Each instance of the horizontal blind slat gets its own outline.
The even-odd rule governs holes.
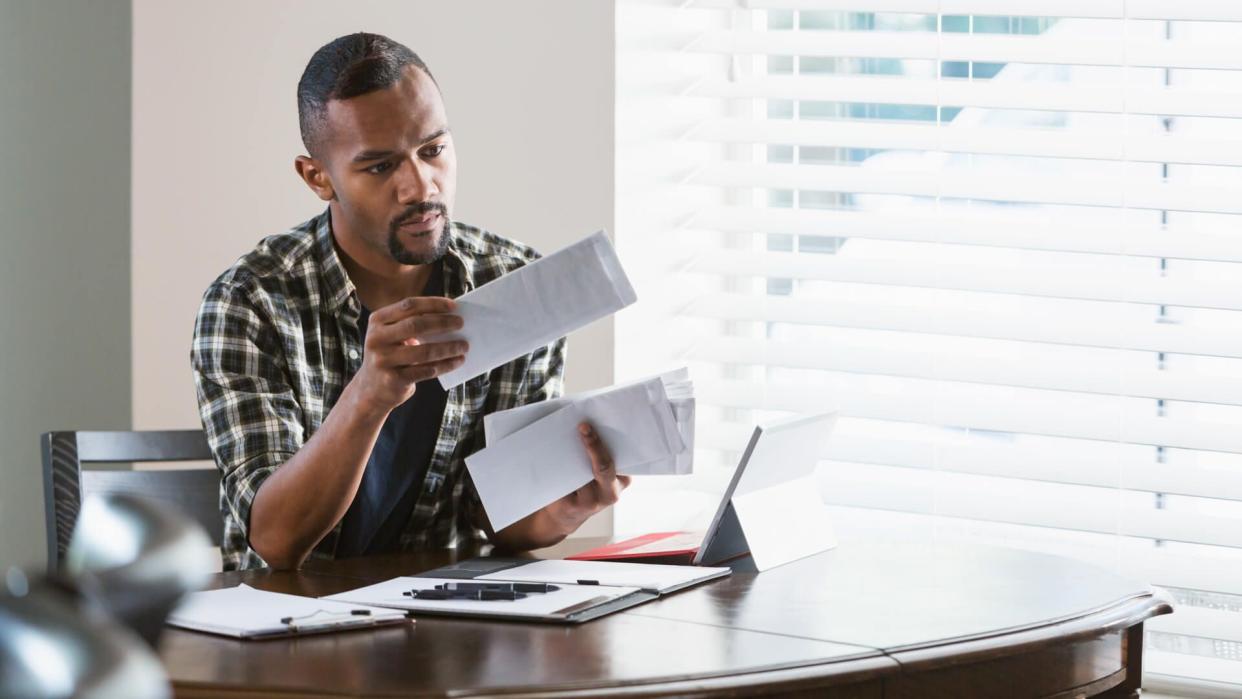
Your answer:
[[[943,171],[937,172],[894,171],[866,166],[761,164],[718,162],[704,166],[684,179],[687,184],[716,187],[798,190],[863,194],[916,196],[1026,203],[1237,214],[1242,213],[1242,198],[1236,188],[1190,184],[1163,183],[1153,178],[1130,177],[1128,182],[1077,177],[1066,173],[1038,176],[991,172],[981,166],[970,172]]]
[[[899,392],[881,392],[867,388],[861,377],[833,377],[809,391],[806,385],[771,382],[759,385],[741,380],[717,380],[696,382],[697,399],[705,405],[811,414],[835,409],[845,416],[1004,432],[1214,451],[1242,454],[1242,433],[1220,424],[1168,417],[1103,414],[1098,410],[1056,406],[1050,407],[999,397],[981,387],[959,387],[952,393],[935,381],[905,380]]]
[[[1151,647],[1151,643],[1145,648],[1143,661],[1144,689],[1152,687],[1151,691],[1166,693],[1172,696],[1199,697],[1230,697],[1236,694],[1239,681],[1238,661],[1226,658],[1163,650]]]
[[[825,503],[929,514],[971,520],[1012,524],[1235,548],[1242,547],[1242,529],[1233,525],[1233,518],[1157,509],[1114,498],[1106,492],[1091,492],[1089,497],[1079,497],[1073,486],[990,479],[947,472],[929,472],[913,479],[906,469],[829,462],[821,472],[821,490]],[[1060,501],[1059,507],[1046,507],[1050,498]]]
[[[1150,540],[1120,536],[1058,531],[1045,528],[998,522],[979,522],[919,513],[873,510],[857,507],[828,505],[829,516],[845,534],[855,531],[907,541],[913,536],[925,536],[934,541],[952,542],[961,539],[1095,561],[1116,561],[1120,574],[1157,585],[1205,591],[1226,592],[1242,590],[1242,568],[1236,556],[1212,555],[1220,552],[1235,553],[1234,548],[1208,547],[1212,553],[1203,556],[1153,546]]]
[[[1011,356],[971,354],[965,351],[933,350],[897,342],[852,343],[838,340],[828,344],[725,337],[704,339],[685,355],[690,360],[863,374],[872,374],[1086,393],[1242,406],[1242,379],[1199,375],[1153,368],[1143,371],[1124,369],[1107,355],[1068,366],[1058,359],[1044,364]]]
[[[877,211],[786,209],[762,207],[717,206],[699,208],[685,227],[735,233],[819,235],[881,240],[947,243],[1021,249],[1123,255],[1193,260],[1242,262],[1242,234],[1202,231],[1176,226],[1140,226],[1115,223],[1088,226],[1064,220],[1041,219],[1023,212],[971,215],[940,212],[937,216],[907,215]]]
[[[1055,84],[978,80],[945,79],[941,80],[911,77],[833,75],[796,76],[767,75],[732,79],[703,79],[684,89],[684,94],[690,97],[812,100],[847,103],[945,106],[1102,113],[1242,118],[1242,105],[1233,92],[1176,87],[1161,87]]]
[[[1231,70],[1242,69],[1242,57],[1231,45],[1179,40],[1155,40],[1126,38],[1012,34],[1008,35],[881,31],[758,31],[717,30],[704,32],[686,47],[687,51],[699,53],[783,56],[816,56],[850,58],[888,58],[949,61],[1104,66],[1123,66]]]
[[[695,299],[682,310],[682,316],[726,320],[764,322],[783,322],[877,330],[891,330],[942,335],[1037,342],[1061,345],[1138,350],[1242,359],[1242,346],[1235,333],[1213,329],[1187,327],[1173,324],[1141,324],[1112,320],[1098,314],[1085,314],[1079,318],[1044,316],[1033,319],[980,310],[968,314],[951,310],[893,304],[854,302],[847,304],[806,304],[797,299],[777,296],[754,296],[738,293],[720,293]]]
[[[1095,19],[1156,19],[1214,21],[1242,21],[1242,6],[1218,0],[1180,0],[1176,4],[1165,0],[746,0],[744,7],[756,10],[784,10],[929,14],[961,15],[1059,17]],[[738,0],[692,0],[688,6],[701,9],[739,9]]]
[[[1157,272],[1145,274],[1107,268],[1102,265],[1090,272],[1046,264],[1021,266],[997,264],[981,265],[945,263],[931,265],[901,260],[880,260],[798,253],[710,250],[698,254],[687,267],[688,271],[717,275],[804,279],[889,286],[1015,294],[1023,296],[1233,310],[1242,310],[1242,285],[1190,281],[1159,276]]]
[[[1194,636],[1242,643],[1242,612],[1178,605],[1175,614],[1149,619],[1145,626],[1146,630]]]
[[[960,153],[1146,162],[1242,166],[1242,140],[1200,139],[1157,133],[1144,135],[1127,134],[1116,130],[1050,129],[985,127],[959,128],[951,122],[943,125],[903,122],[834,120],[816,121],[718,119],[701,122],[686,137],[690,139],[726,143],[760,143],[859,149],[940,151]],[[1155,117],[1147,117],[1154,125]]]

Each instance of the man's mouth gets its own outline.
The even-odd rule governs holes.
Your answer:
[[[404,232],[419,235],[428,233],[436,229],[440,225],[441,214],[438,212],[431,212],[422,215],[409,218],[399,224],[399,229]]]

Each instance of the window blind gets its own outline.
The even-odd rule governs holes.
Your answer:
[[[1242,117],[1242,4],[1207,0],[619,0],[617,13],[618,246],[644,301],[617,318],[617,373],[636,377],[682,363],[691,366],[700,403],[695,476],[639,481],[617,510],[618,531],[699,525],[756,420],[835,408],[842,417],[819,463],[822,495],[839,523],[887,532],[926,530],[1087,559],[1168,588],[1179,602],[1177,614],[1149,621],[1144,668],[1149,686],[1216,687],[1242,683]]]

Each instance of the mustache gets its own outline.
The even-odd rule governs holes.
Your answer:
[[[390,223],[390,231],[394,232],[403,224],[413,219],[421,217],[429,213],[437,212],[447,220],[447,208],[442,202],[425,201],[409,205],[405,210]]]

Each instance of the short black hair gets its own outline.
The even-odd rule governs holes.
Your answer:
[[[318,49],[311,57],[299,81],[297,90],[299,123],[303,144],[313,156],[322,137],[328,102],[335,99],[346,99],[390,87],[400,80],[406,66],[413,65],[425,72],[434,82],[434,78],[426,65],[419,56],[403,44],[378,34],[360,32],[339,37]]]

